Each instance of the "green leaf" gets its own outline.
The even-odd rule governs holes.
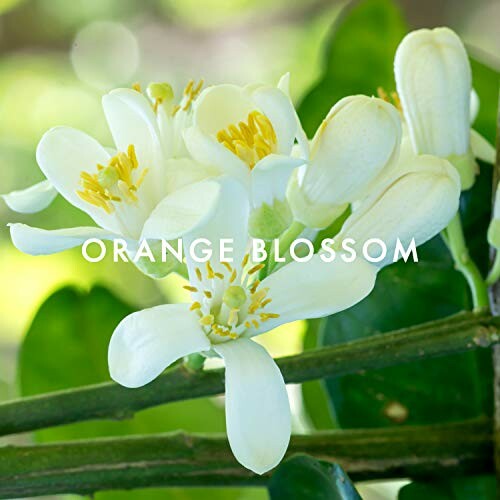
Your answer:
[[[398,500],[420,500],[424,498],[428,500],[494,500],[497,498],[496,493],[496,480],[494,476],[479,476],[473,477],[454,478],[453,481],[417,482],[413,482],[401,488],[398,494]]]
[[[496,70],[471,57],[470,61],[472,70],[473,82],[473,86],[477,93],[480,99],[480,106],[478,115],[472,127],[483,135],[494,145],[496,140],[496,126],[499,92],[500,73]]]
[[[21,394],[25,396],[101,382],[110,381],[107,364],[107,350],[110,337],[115,327],[124,316],[134,310],[103,287],[95,287],[89,293],[68,287],[56,292],[46,300],[37,313],[22,344],[18,368]],[[224,432],[224,409],[208,398],[175,403],[145,410],[124,421],[91,421],[57,427],[36,432],[36,441],[41,442],[90,438],[95,437],[166,432],[181,429],[190,432]],[[169,490],[169,498],[177,499],[188,498],[192,499],[209,497],[215,500],[234,498],[234,490],[196,490],[188,494],[178,489]],[[135,499],[156,499],[165,498],[165,491],[148,489],[147,493],[135,492],[126,493],[115,492],[97,493],[96,500]],[[260,497],[260,490],[252,490],[250,498]]]
[[[268,487],[271,500],[300,500],[304,499],[325,500],[362,500],[347,475],[339,465],[315,459],[306,455],[297,455],[285,461],[276,469],[269,482]]]
[[[379,85],[389,91],[395,88],[393,72],[393,58],[398,44],[408,29],[399,9],[392,0],[366,0],[358,2],[351,2],[340,14],[334,24],[326,44],[324,59],[324,71],[319,81],[303,99],[298,110],[304,129],[309,136],[313,134],[333,104],[345,96],[361,93],[369,95],[375,94]]]

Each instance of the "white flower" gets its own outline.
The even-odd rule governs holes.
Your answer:
[[[386,258],[375,265],[382,267],[392,262],[398,238],[406,250],[414,238],[415,246],[423,244],[446,227],[458,210],[460,194],[460,180],[455,168],[446,160],[429,155],[407,156],[402,164],[398,166],[399,176],[387,182],[383,188],[361,202],[346,220],[335,244],[339,246],[344,238],[353,238],[358,246],[372,238],[383,240],[387,250]]]
[[[289,187],[288,196],[295,219],[311,228],[322,228],[327,226],[344,211],[348,204],[364,197],[378,177],[392,167],[397,159],[401,140],[401,120],[395,107],[381,99],[360,95],[343,98],[330,111],[316,133],[312,141],[309,162],[296,173]]]
[[[245,188],[233,179],[223,178],[193,185],[172,195],[169,205],[175,209],[176,217],[164,218],[148,226],[148,237],[172,239],[182,235],[191,284],[186,287],[192,294],[192,304],[166,304],[132,314],[121,322],[112,336],[109,348],[109,367],[112,378],[126,387],[137,387],[148,383],[179,358],[197,352],[223,358],[226,369],[226,414],[228,437],[234,455],[244,466],[260,474],[277,465],[285,453],[290,438],[290,410],[283,378],[272,357],[251,338],[293,320],[325,316],[346,309],[364,298],[373,288],[377,269],[362,258],[348,264],[339,259],[327,264],[316,254],[310,261],[289,263],[260,282],[256,276],[264,264],[251,264],[247,253],[249,205]],[[222,238],[231,238],[233,263],[222,262],[218,252],[205,264],[196,263],[187,250],[198,237],[206,238],[216,247]],[[194,198],[204,197],[208,208],[203,222],[194,224],[190,218],[183,222],[182,214],[188,214]]]
[[[477,167],[474,158],[474,152],[479,157],[488,156],[489,152],[483,153],[485,146],[476,132],[472,132],[474,151],[471,147],[470,120],[475,111],[470,109],[472,92],[471,71],[466,51],[459,37],[449,28],[437,28],[432,30],[423,29],[412,32],[403,39],[397,50],[395,60],[395,73],[397,89],[402,102],[403,112],[409,128],[409,132],[414,149],[417,154],[430,154],[448,159],[458,170],[461,178],[462,189],[468,189],[473,185]],[[473,106],[477,107],[473,99]]]
[[[194,106],[193,127],[186,130],[184,136],[188,150],[194,159],[203,164],[217,167],[224,173],[241,181],[251,193],[251,205],[253,210],[252,235],[271,239],[278,236],[292,220],[285,202],[286,187],[291,173],[294,168],[303,164],[305,159],[292,157],[292,151],[296,138],[303,144],[304,136],[293,105],[287,93],[288,75],[284,76],[277,87],[260,85],[249,85],[245,87],[228,84],[217,85],[207,88],[201,93]],[[255,234],[261,231],[266,234]]]
[[[44,134],[37,148],[37,161],[48,181],[32,188],[36,195],[32,197],[39,208],[53,195],[52,186],[72,204],[89,214],[99,227],[84,227],[49,231],[18,224],[11,224],[11,235],[15,246],[26,253],[37,255],[52,253],[79,245],[90,237],[107,238],[123,237],[128,243],[131,250],[140,238],[143,227],[158,203],[168,194],[184,186],[214,174],[184,155],[182,142],[182,123],[189,123],[191,113],[190,106],[192,99],[199,90],[191,85],[185,94],[180,108],[168,108],[170,101],[156,97],[153,107],[143,93],[130,89],[116,89],[103,97],[103,107],[116,147],[113,151],[103,147],[96,140],[82,132],[68,127],[56,127]],[[15,201],[15,194],[9,194],[7,199]],[[18,200],[17,209],[23,203]]]

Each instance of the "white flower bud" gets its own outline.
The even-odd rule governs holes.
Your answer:
[[[365,196],[371,185],[384,170],[397,159],[401,138],[401,124],[398,112],[392,105],[378,98],[357,95],[344,98],[333,107],[317,131],[311,145],[310,161],[306,168],[299,172],[295,181],[291,183],[288,194],[289,199],[295,218],[309,227],[319,228],[324,227],[333,221],[331,216],[342,212],[346,205]]]
[[[397,49],[395,60],[395,74],[397,87],[414,150],[418,154],[432,154],[449,160],[459,171],[463,190],[473,186],[476,170],[475,160],[470,148],[470,103],[472,87],[471,82],[471,70],[466,51],[459,37],[449,28],[437,28],[433,30],[423,29],[412,32],[405,37]]]
[[[406,173],[384,188],[385,189],[362,202],[346,221],[335,244],[339,246],[343,238],[353,238],[360,247],[368,240],[372,238],[383,240],[388,250],[387,258],[378,264],[383,267],[392,261],[398,238],[406,249],[414,238],[417,246],[427,241],[445,228],[458,209],[460,190],[460,182],[458,174],[451,164],[446,160],[428,155],[422,155],[411,159],[412,165],[407,166]]]

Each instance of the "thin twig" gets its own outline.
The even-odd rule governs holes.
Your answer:
[[[7,447],[0,450],[0,498],[10,498],[65,493],[90,494],[101,490],[169,486],[265,486],[268,476],[257,476],[238,464],[232,454],[225,436],[211,436],[175,433],[158,435],[104,439],[24,447]],[[470,421],[426,426],[332,431],[309,435],[292,437],[287,455],[304,453],[340,464],[354,480],[402,477],[428,478],[489,472],[493,470],[491,421],[484,419]]]
[[[367,369],[376,369],[421,359],[464,352],[480,347],[489,347],[499,341],[500,319],[484,313],[462,313],[448,318],[392,332],[282,358],[276,360],[287,383],[298,383],[310,380],[355,373]],[[193,373],[179,364],[172,367],[150,384],[138,389],[128,389],[113,383],[107,383],[40,395],[0,404],[0,435],[12,434],[80,421],[96,419],[120,419],[131,417],[136,411],[170,402],[220,394],[224,391],[224,370],[210,370]]]

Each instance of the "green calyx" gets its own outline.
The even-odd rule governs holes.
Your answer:
[[[153,263],[148,257],[141,257],[134,263],[139,270],[144,274],[155,279],[160,279],[165,277],[176,270],[182,264],[171,254],[167,253],[163,262],[162,257],[162,245],[160,241],[147,241],[155,260]]]
[[[450,155],[447,159],[457,170],[459,174],[461,183],[461,187],[462,191],[470,189],[474,184],[476,176],[478,172],[478,167],[471,149],[469,148],[468,152],[462,155]]]
[[[250,216],[249,225],[249,232],[252,237],[267,240],[271,240],[278,237],[288,228],[292,221],[292,214],[289,206],[286,200],[281,201],[276,198],[272,206],[264,203],[258,208],[253,210]]]

